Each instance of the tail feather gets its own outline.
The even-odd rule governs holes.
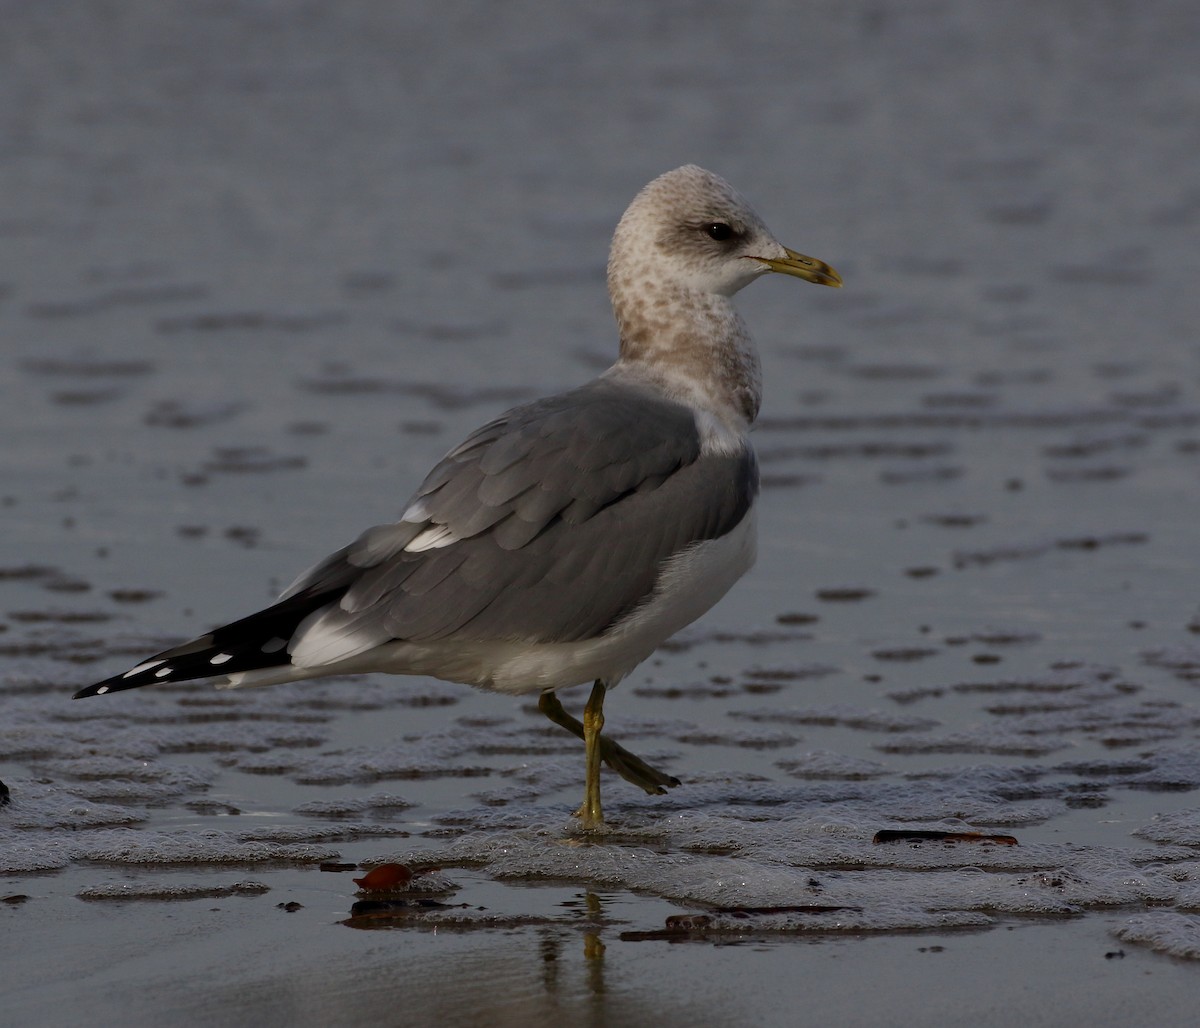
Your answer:
[[[297,594],[259,612],[216,629],[195,639],[154,655],[128,671],[79,690],[74,699],[117,692],[153,684],[194,680],[288,665],[290,661],[288,645],[298,625],[313,611],[338,599],[340,591]]]

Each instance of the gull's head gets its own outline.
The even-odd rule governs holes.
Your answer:
[[[615,294],[635,287],[635,283],[657,283],[686,291],[730,296],[760,276],[773,270],[822,285],[841,286],[841,278],[829,265],[780,245],[751,206],[723,178],[691,164],[663,174],[644,187],[625,212],[614,235],[608,270],[610,288]]]

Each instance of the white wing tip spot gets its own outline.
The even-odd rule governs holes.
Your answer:
[[[123,674],[122,678],[126,679],[150,670],[166,662],[163,660],[151,660],[138,665]]]
[[[209,663],[213,665],[218,665],[226,663],[233,658],[233,654],[225,653],[220,653],[210,658]]]
[[[96,695],[103,695],[109,691],[109,686],[101,686],[96,689]]]
[[[155,672],[155,678],[162,678],[171,674],[172,670],[171,666],[164,666]]]
[[[408,552],[419,552],[444,547],[456,542],[458,538],[447,525],[435,524],[421,532],[410,541],[403,549]]]

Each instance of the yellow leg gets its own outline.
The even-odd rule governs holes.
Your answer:
[[[677,778],[659,771],[606,736],[601,735],[599,741],[600,759],[623,778],[651,795],[664,795],[667,788],[681,785]],[[584,725],[566,711],[553,691],[546,691],[539,696],[539,708],[544,715],[556,724],[586,741]]]
[[[604,723],[603,704],[607,688],[601,680],[596,680],[584,710],[583,720],[585,751],[585,798],[580,813],[584,828],[594,828],[603,824],[603,818],[600,789],[601,733]]]

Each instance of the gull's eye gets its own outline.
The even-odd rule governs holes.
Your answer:
[[[706,225],[704,230],[709,237],[716,241],[726,241],[733,237],[733,230],[730,225],[726,223],[717,222]]]

